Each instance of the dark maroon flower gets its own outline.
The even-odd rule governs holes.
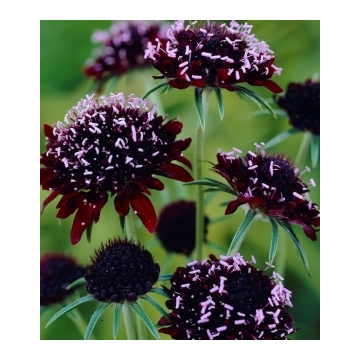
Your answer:
[[[281,276],[274,271],[271,277],[265,275],[263,271],[257,269],[248,262],[244,262],[242,255],[238,254],[234,257],[220,256],[220,260],[210,254],[210,260],[206,259],[200,263],[196,260],[188,263],[186,267],[178,267],[170,281],[171,285],[170,289],[165,288],[172,300],[166,300],[166,306],[170,309],[169,320],[164,317],[160,318],[159,325],[165,326],[158,331],[169,335],[177,340],[286,340],[288,335],[294,333],[292,316],[284,310],[285,305],[292,307],[291,299],[291,292],[282,285]]]
[[[125,73],[130,70],[148,65],[148,63],[144,58],[144,52],[148,43],[165,37],[166,32],[164,28],[159,22],[135,20],[134,21],[118,22],[113,23],[108,31],[104,31],[98,30],[93,33],[92,38],[93,42],[101,45],[95,52],[94,57],[88,60],[86,65],[83,71],[88,77],[92,78],[98,82],[100,88],[109,77],[116,76],[121,76]]]
[[[316,232],[315,228],[320,226],[320,215],[317,205],[312,203],[308,196],[309,189],[307,185],[300,180],[299,175],[300,171],[294,165],[291,161],[282,154],[272,155],[267,155],[263,149],[256,152],[248,151],[244,159],[239,155],[241,151],[233,147],[233,151],[218,153],[217,156],[218,164],[213,166],[213,170],[225,178],[233,190],[238,194],[237,198],[229,203],[225,212],[226,215],[234,213],[239,206],[246,204],[254,211],[275,219],[290,223],[301,225],[307,237],[314,241],[317,240]],[[315,187],[315,182],[311,178],[310,184]],[[261,145],[255,144],[257,149],[261,149]]]
[[[68,295],[72,293],[75,289],[66,290],[66,287],[77,279],[84,277],[85,273],[85,268],[79,265],[73,257],[59,253],[45,253],[40,260],[40,305],[44,306],[62,302]]]
[[[189,201],[181,200],[169,204],[161,210],[155,231],[157,237],[167,251],[172,252],[181,253],[187,256],[191,254],[195,247],[196,205],[195,201]],[[206,242],[207,227],[209,220],[206,215],[204,218],[204,242]]]
[[[146,101],[130,96],[127,102],[122,93],[108,97],[102,96],[99,101],[92,96],[82,100],[65,116],[64,123],[59,122],[56,126],[43,125],[47,139],[46,150],[42,155],[40,162],[43,166],[40,181],[43,189],[52,191],[43,204],[43,208],[60,194],[62,197],[57,205],[58,210],[57,217],[63,219],[76,212],[70,236],[72,244],[79,242],[82,234],[92,223],[99,220],[100,212],[110,196],[116,195],[114,201],[116,211],[122,216],[126,216],[131,206],[149,232],[153,232],[156,225],[156,214],[152,204],[145,194],[150,194],[149,189],[161,190],[165,187],[162,182],[153,176],[158,175],[185,182],[193,181],[191,175],[182,167],[171,162],[175,160],[191,166],[190,162],[183,156],[182,151],[189,147],[191,139],[174,140],[182,129],[182,123],[174,119],[164,123],[164,119],[155,113],[156,106],[148,110]]]
[[[174,88],[183,89],[193,86],[200,88],[209,87],[225,88],[230,91],[234,91],[234,85],[243,82],[256,86],[264,86],[274,93],[279,93],[283,91],[280,87],[270,79],[275,74],[280,75],[282,70],[274,65],[275,58],[265,41],[259,41],[251,32],[252,26],[245,23],[240,25],[235,21],[231,21],[230,26],[223,24],[219,25],[211,22],[195,27],[195,21],[184,27],[184,21],[177,21],[168,31],[168,40],[160,39],[150,42],[144,55],[162,75],[153,77],[158,79],[165,78],[169,79],[168,84]]]
[[[136,301],[138,297],[147,293],[157,281],[159,276],[160,268],[158,264],[154,262],[153,256],[141,245],[130,240],[125,239],[116,238],[108,241],[106,245],[102,244],[99,249],[95,251],[95,255],[91,257],[85,277],[86,283],[86,289],[89,294],[93,295],[96,300],[103,302],[123,303],[124,301],[131,302]]]
[[[279,106],[286,111],[289,117],[290,124],[295,128],[302,131],[308,131],[318,136],[320,135],[320,83],[309,79],[304,83],[290,83],[284,95],[276,99]]]

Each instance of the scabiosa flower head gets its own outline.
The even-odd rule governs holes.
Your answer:
[[[183,89],[193,86],[200,88],[209,87],[217,87],[226,89],[230,91],[234,91],[233,85],[243,82],[256,86],[264,86],[274,93],[282,92],[282,88],[269,79],[275,74],[280,75],[282,70],[274,65],[275,58],[265,41],[259,41],[251,32],[252,26],[245,23],[241,25],[232,20],[229,27],[225,24],[208,23],[194,27],[195,21],[184,27],[184,21],[177,21],[167,32],[168,37],[167,41],[159,39],[149,43],[144,55],[162,75],[153,78],[169,78],[168,84],[174,88]]]
[[[282,285],[281,276],[273,271],[272,277],[266,276],[264,272],[255,268],[238,253],[235,257],[221,256],[219,261],[215,256],[210,255],[210,260],[206,259],[200,263],[196,260],[188,263],[186,267],[178,267],[170,281],[171,289],[164,288],[172,298],[166,302],[166,306],[171,310],[168,321],[165,317],[160,318],[159,325],[165,326],[158,331],[170,335],[173,339],[182,340],[192,339],[199,340],[286,340],[288,335],[293,333],[293,317],[284,310],[285,305],[292,307],[291,298],[291,292]],[[256,259],[252,257],[252,263]]]
[[[121,76],[128,71],[137,68],[148,65],[144,57],[144,51],[148,43],[165,37],[166,32],[161,24],[157,22],[141,21],[135,21],[119,22],[113,23],[108,31],[102,31],[98,30],[93,33],[92,38],[93,42],[101,45],[94,54],[94,58],[87,60],[88,64],[84,68],[85,75],[94,79],[100,83],[100,85],[112,76]]]
[[[43,306],[54,304],[62,301],[69,295],[76,289],[65,290],[67,286],[76,280],[83,277],[85,274],[85,268],[79,265],[73,257],[59,253],[45,253],[40,260],[40,305]]]
[[[295,128],[302,131],[308,131],[318,136],[320,135],[320,83],[310,79],[303,83],[290,83],[284,95],[276,99],[279,106],[286,111],[289,117],[290,124]]]
[[[143,246],[125,238],[125,239],[116,238],[108,241],[106,245],[102,244],[99,249],[95,251],[95,255],[91,257],[85,277],[86,283],[86,289],[88,293],[93,295],[96,300],[103,302],[123,303],[124,301],[131,302],[136,301],[138,297],[147,293],[157,281],[159,276],[160,268],[158,264],[154,262],[153,256]]]
[[[128,215],[130,205],[150,232],[154,231],[156,224],[156,214],[151,202],[143,193],[150,194],[149,189],[163,190],[164,186],[162,182],[153,176],[159,175],[185,182],[193,181],[191,175],[182,167],[172,163],[174,159],[191,167],[190,163],[181,153],[190,146],[191,139],[174,140],[182,129],[182,123],[175,119],[164,123],[163,117],[156,114],[154,105],[150,111],[144,100],[130,96],[126,102],[122,93],[108,97],[102,96],[99,101],[92,96],[82,100],[65,116],[64,123],[60,122],[55,126],[44,125],[45,134],[47,138],[46,151],[42,154],[40,163],[45,166],[41,169],[41,183],[43,189],[52,191],[49,197],[44,201],[43,208],[58,196],[63,195],[57,206],[58,210],[57,217],[63,219],[76,212],[71,232],[71,240],[74,245],[80,240],[82,234],[92,223],[99,220],[100,212],[110,196],[115,195],[114,203],[116,211],[122,216]]]
[[[196,215],[196,205],[194,201],[189,201],[181,200],[172,203],[166,206],[161,210],[155,231],[156,235],[166,250],[170,252],[182,253],[187,256],[191,254],[195,247],[195,237]],[[206,241],[207,225],[209,221],[208,217],[204,215],[204,241]]]
[[[240,156],[241,150],[234,148],[229,152],[222,152],[217,154],[218,163],[213,166],[213,170],[225,178],[234,191],[238,194],[237,198],[229,203],[224,214],[231,214],[235,212],[240,205],[247,204],[254,211],[275,219],[281,220],[285,222],[297,224],[301,225],[306,235],[313,241],[317,240],[316,232],[315,228],[320,226],[320,215],[317,205],[312,203],[308,194],[309,190],[307,184],[303,183],[299,178],[300,172],[291,161],[282,154],[272,155],[267,155],[263,149],[261,149],[264,144],[260,145],[255,143],[257,152],[248,151],[244,158]],[[311,178],[310,185],[315,186],[315,182]],[[311,171],[307,166],[306,171]]]

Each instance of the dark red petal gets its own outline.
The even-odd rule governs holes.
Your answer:
[[[166,77],[162,75],[158,75],[156,76],[151,76],[155,79],[163,79]]]
[[[312,227],[307,225],[303,225],[303,228],[304,232],[308,238],[309,238],[313,241],[317,241],[317,236],[315,231]]]
[[[77,244],[80,240],[83,233],[87,228],[90,224],[92,220],[92,215],[91,206],[87,205],[81,206],[77,212],[75,216],[73,224],[70,235],[72,245],[73,245]]]
[[[97,223],[99,219],[101,210],[107,202],[108,200],[108,194],[106,193],[103,195],[102,195],[98,201],[91,204],[92,205],[93,219],[95,223]],[[96,206],[95,208],[93,207]]]
[[[64,195],[57,205],[59,209],[58,213],[56,215],[57,218],[64,219],[71,215],[72,214],[79,208],[80,208],[83,203],[84,198],[81,194],[75,193],[76,194],[72,194]]]
[[[191,83],[183,81],[183,82],[177,79],[171,79],[173,80],[169,80],[169,82],[168,82],[171,87],[176,88],[182,90],[180,89],[185,89],[189,87],[190,87]]]
[[[150,233],[153,233],[155,229],[157,221],[155,210],[151,202],[145,195],[140,192],[133,191],[130,197],[130,203],[136,214]]]
[[[185,165],[191,169],[192,169],[192,165],[191,163],[187,158],[182,155],[180,156],[177,158],[176,157],[176,161],[183,163]]]
[[[149,178],[141,181],[145,186],[151,189],[159,190],[160,191],[164,189],[164,185],[159,179],[155,178]]]
[[[276,94],[278,93],[282,93],[284,91],[281,87],[271,80],[267,80],[264,82],[264,86],[271,91]]]
[[[130,209],[129,204],[129,198],[125,193],[124,191],[120,193],[115,197],[114,202],[115,208],[117,212],[120,216],[126,216],[128,213]]]
[[[49,125],[47,124],[45,124],[43,125],[44,131],[45,136],[52,140],[56,139],[56,138],[53,133],[53,128]]]
[[[186,150],[190,145],[192,141],[192,139],[191,138],[188,138],[180,140],[174,142],[174,148],[175,146],[177,150],[182,151]]]
[[[47,205],[52,201],[59,195],[59,191],[52,191],[49,196],[45,199],[42,205],[42,209],[41,212],[42,214],[44,210]]]
[[[167,164],[161,168],[161,170],[160,174],[161,174],[169,178],[177,180],[184,182],[189,182],[193,181],[193,179],[191,175],[183,168],[175,164]]]
[[[166,132],[170,132],[174,134],[172,135],[177,135],[182,131],[183,125],[181,122],[177,121],[168,121],[163,127],[162,131]]]
[[[228,215],[234,213],[241,204],[239,203],[238,199],[236,199],[232,201],[227,205],[227,207],[225,211],[225,215]]]

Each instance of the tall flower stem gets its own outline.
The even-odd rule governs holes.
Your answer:
[[[130,307],[126,301],[125,301],[123,305],[122,309],[124,320],[127,337],[128,340],[137,340],[137,338],[134,321],[132,311]]]
[[[198,184],[196,191],[197,191],[196,198],[196,232],[195,253],[198,260],[202,260],[202,250],[204,234],[204,201],[203,186]],[[204,147],[205,127],[202,126],[199,120],[197,131],[195,145],[194,177],[195,180],[200,180],[202,177],[202,171],[203,151]],[[206,119],[209,107],[209,100],[212,89],[210,88],[205,88],[202,94],[202,98],[203,112],[204,120]]]
[[[301,170],[306,164],[305,163],[307,156],[308,156],[311,142],[312,135],[310,132],[306,131],[303,136],[303,138],[299,148],[298,151],[295,161],[296,166]]]

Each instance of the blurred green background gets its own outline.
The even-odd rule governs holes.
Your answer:
[[[112,21],[40,21],[40,67],[41,71],[40,88],[40,154],[45,150],[45,138],[43,134],[43,123],[52,124],[63,119],[68,110],[87,94],[92,94],[92,82],[82,74],[82,67],[95,47],[90,38],[95,29],[109,29]],[[253,32],[259,40],[264,40],[274,52],[276,58],[275,65],[283,69],[281,76],[274,76],[273,80],[286,90],[288,82],[302,82],[314,76],[320,77],[320,21],[264,21],[238,20],[253,25]],[[289,128],[288,120],[284,118],[275,119],[268,115],[250,118],[252,113],[259,109],[251,101],[241,99],[234,93],[223,91],[225,118],[220,122],[215,97],[212,95],[206,128],[204,159],[214,162],[218,148],[228,152],[233,146],[245,151],[254,150],[254,142],[267,142],[277,134]],[[314,243],[306,237],[299,225],[294,227],[308,257],[311,273],[311,279],[307,274],[293,245],[280,228],[280,247],[286,250],[287,259],[284,285],[293,292],[292,300],[294,307],[287,310],[295,317],[295,328],[301,328],[290,339],[320,340],[320,239]],[[40,255],[52,251],[59,251],[73,255],[85,266],[94,251],[102,242],[121,234],[117,215],[111,197],[101,214],[100,221],[92,227],[92,244],[88,244],[85,237],[75,246],[71,246],[69,237],[73,216],[60,222],[55,216],[57,200],[47,206],[40,218]],[[155,94],[148,98],[152,102],[157,102],[170,119],[179,116],[185,127],[179,138],[194,137],[198,120],[193,99],[193,87],[185,90],[174,90],[165,95]],[[270,224],[258,220],[250,229],[240,250],[247,261],[254,254],[259,268],[265,268],[270,242]],[[122,92],[127,96],[132,93],[139,98],[150,88],[159,83],[150,76],[158,74],[157,70],[150,68],[133,71],[124,76],[111,88],[106,86],[103,93],[108,96],[110,91]],[[40,339],[79,339],[83,337],[66,316],[45,330],[45,324],[59,308],[51,307],[41,316]],[[236,213],[208,226],[208,239],[221,246],[228,247],[236,230],[244,215],[243,209],[239,209]],[[151,199],[158,214],[165,203],[181,198],[193,199],[193,188],[162,179],[167,187],[161,192],[152,191]],[[153,242],[154,236],[143,229],[140,222],[136,219],[138,239],[145,245],[152,244],[151,251],[161,266],[165,258],[165,250]],[[112,312],[112,307],[104,313],[94,330],[97,339],[112,339]],[[298,133],[270,150],[277,152],[282,152],[294,160],[303,136]],[[212,220],[223,214],[225,208],[220,204],[231,199],[225,194],[218,194],[208,201],[205,211]],[[311,189],[310,195],[314,203],[320,204],[320,164],[302,177],[306,183],[312,177],[318,186]],[[93,301],[81,306],[79,310],[88,322],[97,305]],[[183,266],[187,259],[175,254],[167,273],[172,273],[177,266]],[[272,95],[267,89],[253,86],[252,90],[271,101]],[[203,175],[222,180],[219,176],[209,170],[211,164],[204,162]],[[159,313],[145,304],[145,308],[154,323],[160,319]],[[194,141],[184,155],[193,160]],[[40,190],[40,204],[49,195],[48,191]],[[121,323],[118,339],[126,339],[124,328]],[[205,246],[204,254],[217,253]],[[163,304],[163,298],[156,296],[157,300]],[[162,339],[170,339],[167,335],[162,335]],[[310,166],[310,157],[305,163]]]

